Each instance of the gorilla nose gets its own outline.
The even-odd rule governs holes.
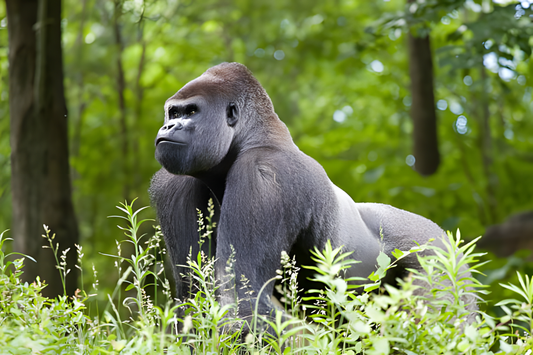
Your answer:
[[[156,146],[161,142],[165,141],[183,144],[183,142],[187,138],[183,135],[187,133],[184,129],[187,123],[182,120],[178,119],[173,119],[168,121],[160,128],[156,137],[155,144]]]
[[[167,131],[171,129],[177,130],[181,130],[183,127],[183,123],[177,120],[170,120],[165,125],[164,124],[160,130],[162,132]]]

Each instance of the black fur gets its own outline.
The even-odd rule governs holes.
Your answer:
[[[376,267],[376,258],[381,249],[389,255],[395,249],[407,250],[417,242],[421,244],[434,237],[440,246],[444,232],[434,223],[420,216],[386,205],[371,203],[356,203],[330,181],[323,168],[314,160],[300,151],[293,142],[285,125],[280,121],[266,92],[245,66],[237,63],[223,63],[208,70],[201,76],[186,85],[165,103],[165,123],[156,138],[156,158],[163,167],[153,178],[150,190],[173,265],[184,265],[191,246],[194,256],[198,252],[197,207],[206,213],[208,198],[215,199],[217,228],[212,250],[215,250],[217,280],[226,279],[226,263],[233,247],[236,253],[234,267],[239,298],[246,298],[240,283],[241,275],[245,275],[256,295],[265,282],[277,274],[282,250],[297,256],[298,264],[311,265],[309,250],[316,246],[322,251],[328,238],[334,247],[344,246],[345,250],[354,252],[351,257],[362,262],[349,270],[347,275],[367,277]],[[419,268],[416,257],[412,256],[403,260],[393,274],[389,273],[385,282],[394,282],[397,277],[405,276],[405,268]],[[265,314],[272,310],[270,299],[274,285],[270,282],[259,301],[259,312]],[[179,275],[187,270],[177,266],[175,273],[177,284],[177,295],[181,300],[188,296],[188,288]],[[233,292],[221,292],[220,299],[223,304],[235,301]],[[306,278],[310,275],[303,270],[298,280],[303,288],[312,287]],[[252,307],[241,305],[239,309],[240,317],[251,316]],[[380,228],[383,234],[383,242],[380,237]]]

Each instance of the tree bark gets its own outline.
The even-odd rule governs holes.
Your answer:
[[[411,82],[412,101],[411,108],[411,114],[413,121],[413,140],[414,146],[413,150],[415,158],[415,170],[422,175],[427,176],[435,173],[440,163],[440,156],[438,148],[437,127],[437,121],[435,107],[433,76],[433,66],[429,35],[422,37],[414,37],[410,32],[408,36],[409,58],[409,70]]]
[[[63,83],[63,66],[61,42],[61,0],[6,0],[8,20],[9,42],[11,138],[12,187],[13,223],[12,227],[16,250],[35,258],[38,264],[27,262],[23,276],[24,280],[31,282],[38,276],[49,285],[43,291],[43,295],[52,297],[63,293],[63,285],[51,250],[41,248],[49,243],[42,238],[44,224],[48,225],[55,237],[54,244],[59,243],[59,257],[63,250],[69,249],[66,268],[71,270],[66,282],[66,293],[72,295],[78,285],[75,269],[76,255],[74,244],[78,242],[78,230],[72,202],[68,156],[68,138],[67,115]]]
[[[132,127],[138,127],[140,121],[142,116],[142,104],[144,97],[144,89],[141,83],[141,79],[144,69],[146,61],[146,49],[147,45],[144,36],[144,18],[139,21],[138,36],[137,40],[141,45],[142,49],[139,61],[134,90],[135,98],[134,111]],[[132,171],[133,178],[132,183],[132,190],[135,196],[139,196],[140,192],[138,190],[142,183],[142,176],[139,170]],[[140,161],[139,154],[139,140],[137,136],[132,136],[132,161]]]
[[[35,113],[34,84],[36,61],[36,39],[33,27],[37,21],[38,0],[6,0],[8,27],[9,52],[8,56],[9,66],[10,141],[11,151],[12,228],[12,234],[14,238],[14,249],[33,257],[37,257],[41,252],[42,241],[40,237],[43,232],[41,210],[40,205],[42,198],[44,186],[40,183],[45,169],[45,145],[43,139],[43,122]],[[38,273],[39,266],[27,259],[23,279],[27,281],[32,281]]]
[[[122,56],[124,48],[119,20],[122,14],[122,0],[115,0],[114,3],[113,26],[116,50],[117,77],[116,81],[119,105],[120,123],[120,132],[122,148],[122,156],[124,179],[123,195],[125,200],[130,200],[131,184],[130,162],[129,145],[130,138],[128,132],[127,115],[126,111],[125,96],[126,84],[122,61]]]

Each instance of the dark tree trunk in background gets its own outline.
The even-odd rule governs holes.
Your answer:
[[[411,82],[412,101],[411,110],[411,114],[413,121],[413,132],[415,164],[415,170],[425,176],[435,173],[440,163],[440,156],[438,148],[437,129],[437,121],[435,108],[432,55],[430,45],[430,39],[428,35],[421,37],[414,37],[410,32],[408,36],[409,58],[409,70]]]
[[[120,18],[122,14],[122,0],[114,0],[113,26],[116,50],[116,54],[117,74],[116,81],[119,105],[120,125],[120,132],[123,158],[122,156],[124,179],[123,195],[125,200],[130,200],[131,186],[130,160],[129,139],[125,98],[126,85],[122,59],[124,47],[120,25]]]
[[[520,250],[533,250],[533,211],[526,211],[520,213],[514,214],[508,217],[503,223],[496,225],[492,225],[488,227],[482,239],[477,243],[479,247],[491,251],[499,257],[504,258],[508,257]],[[528,262],[533,260],[533,256],[531,254],[527,259]]]
[[[43,121],[35,115],[34,85],[36,62],[36,37],[33,27],[37,21],[38,0],[6,0],[6,6],[8,21],[9,49],[9,91],[10,119],[11,170],[12,214],[13,218],[12,229],[15,250],[37,257],[41,252],[42,241],[40,236],[43,232],[41,211],[40,204],[42,200],[43,188],[41,181],[44,174],[45,146],[43,139]],[[38,274],[39,266],[30,261],[26,261],[24,279],[30,281]]]
[[[12,229],[16,250],[31,256],[37,260],[37,264],[27,260],[23,276],[24,280],[31,282],[38,276],[49,285],[42,293],[48,296],[55,296],[63,293],[63,288],[52,251],[41,247],[49,242],[42,238],[44,224],[48,225],[55,237],[54,244],[59,243],[60,251],[70,248],[67,258],[67,268],[72,270],[67,278],[67,293],[72,296],[77,286],[75,267],[76,255],[74,244],[78,242],[78,231],[72,203],[68,157],[67,113],[64,95],[61,38],[61,0],[6,0],[8,21],[9,41],[11,142],[13,224]]]
[[[71,271],[67,278],[67,295],[73,295],[77,287],[77,274],[75,266],[77,255],[75,245],[78,241],[78,228],[72,202],[69,160],[67,111],[64,93],[63,78],[63,64],[61,38],[61,0],[40,0],[39,9],[39,24],[37,32],[36,94],[36,113],[45,123],[45,132],[47,147],[46,168],[44,177],[45,191],[42,202],[43,220],[57,236],[53,243],[59,243],[61,250],[71,249],[67,256],[67,265]],[[46,268],[42,273],[46,272],[50,284],[48,293],[53,295],[61,289],[54,262],[50,263],[49,253],[42,258],[48,261]]]
[[[141,79],[146,62],[146,50],[147,44],[144,38],[144,19],[139,22],[137,42],[141,44],[142,49],[136,77],[134,91],[135,99],[133,120],[132,127],[138,127],[142,116],[142,104],[144,97],[144,88],[141,84]],[[143,192],[138,191],[140,186],[142,185],[142,176],[138,168],[137,170],[132,171],[132,189],[135,196],[141,196]],[[132,161],[141,161],[139,155],[139,138],[135,137],[131,137],[132,143]]]

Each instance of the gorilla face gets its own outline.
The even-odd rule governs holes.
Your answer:
[[[203,90],[195,91],[191,83],[167,100],[165,104],[165,122],[158,132],[155,142],[156,147],[155,156],[157,160],[168,172],[178,175],[188,175],[195,176],[216,167],[228,153],[234,136],[234,126],[237,121],[237,106],[231,102],[225,102],[220,98],[206,100]],[[202,81],[201,77],[197,80]]]

